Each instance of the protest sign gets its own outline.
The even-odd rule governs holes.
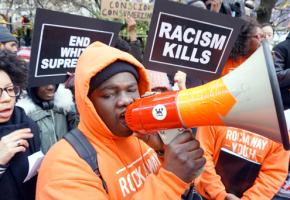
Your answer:
[[[74,15],[58,12],[41,9],[37,9],[34,30],[30,67],[29,86],[38,86],[53,83],[60,83],[65,81],[67,72],[74,72],[78,58],[82,52],[87,46],[95,41],[100,41],[108,45],[112,45],[120,30],[121,24],[110,22]]]
[[[241,20],[221,14],[215,13],[195,7],[167,1],[156,1],[154,10],[150,25],[150,29],[144,60],[146,68],[165,72],[171,75],[176,73],[176,71],[180,70],[188,74],[189,77],[196,77],[205,80],[211,80],[217,78],[221,72],[224,64],[228,57],[234,43],[238,35],[241,24]]]
[[[153,9],[154,4],[135,2],[123,0],[102,0],[101,3],[101,13],[102,17],[106,18],[110,18],[123,19],[126,17],[131,17],[135,19],[135,20],[144,21],[150,21],[152,15]]]

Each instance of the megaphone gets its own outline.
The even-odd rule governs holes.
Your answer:
[[[247,130],[264,136],[277,142],[283,143],[285,149],[290,149],[288,134],[279,87],[270,50],[267,43],[263,42],[261,46],[242,64],[232,72],[218,79],[201,86],[184,90],[163,93],[143,98],[137,100],[128,107],[125,115],[125,119],[128,127],[132,130],[141,133],[151,133],[160,130],[178,128],[188,128],[213,125],[220,126],[229,126]]]

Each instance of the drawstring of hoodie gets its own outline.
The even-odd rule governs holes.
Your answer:
[[[150,173],[150,171],[148,167],[146,162],[145,161],[144,157],[142,156],[144,155],[143,152],[142,147],[140,141],[140,140],[141,139],[137,138],[138,143],[141,155],[142,159],[143,162],[147,172],[148,172],[148,176]]]
[[[115,141],[115,140],[112,139],[114,138],[110,138],[114,145],[115,151],[118,157],[126,170],[127,174],[130,174],[130,171],[127,166],[128,166],[128,163],[124,160],[122,158],[121,154],[117,145]],[[141,146],[139,138],[137,138],[138,144],[139,147],[142,160],[143,163],[145,167],[147,172],[148,172],[149,175],[150,173],[150,172],[148,167],[143,156],[143,153],[142,146]],[[133,183],[135,190],[136,188],[136,192],[139,191],[137,186],[135,182],[136,181],[132,181],[132,185]]]
[[[124,167],[126,170],[127,174],[130,174],[130,172],[128,168],[127,169],[128,163],[124,160],[123,160],[120,151],[119,153],[119,149],[114,139],[113,141],[113,138],[110,138],[114,145],[115,151],[118,157],[122,163]],[[138,189],[134,181],[132,183],[136,189],[137,192],[138,190]]]

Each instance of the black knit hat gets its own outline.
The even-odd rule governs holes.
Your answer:
[[[116,61],[108,66],[91,78],[89,92],[89,96],[93,91],[93,90],[103,83],[105,81],[111,77],[118,73],[124,72],[128,72],[132,74],[136,79],[138,82],[139,76],[136,69],[130,64],[126,62],[122,61]]]
[[[0,35],[0,41],[1,43],[5,43],[8,42],[13,41],[17,42],[17,39],[9,32],[1,32]]]

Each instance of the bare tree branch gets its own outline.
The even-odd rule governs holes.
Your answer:
[[[40,0],[34,0],[36,7],[39,7],[44,8],[44,7]]]
[[[71,1],[72,4],[77,7],[86,9],[87,10],[92,14],[94,15],[95,13],[94,9],[89,7],[90,6],[87,6],[79,2],[75,1]]]
[[[6,15],[7,17],[12,8],[14,1],[15,0],[11,0],[7,10],[6,13]]]
[[[97,9],[100,10],[101,5],[100,4],[100,0],[95,0],[96,6],[97,4]]]

